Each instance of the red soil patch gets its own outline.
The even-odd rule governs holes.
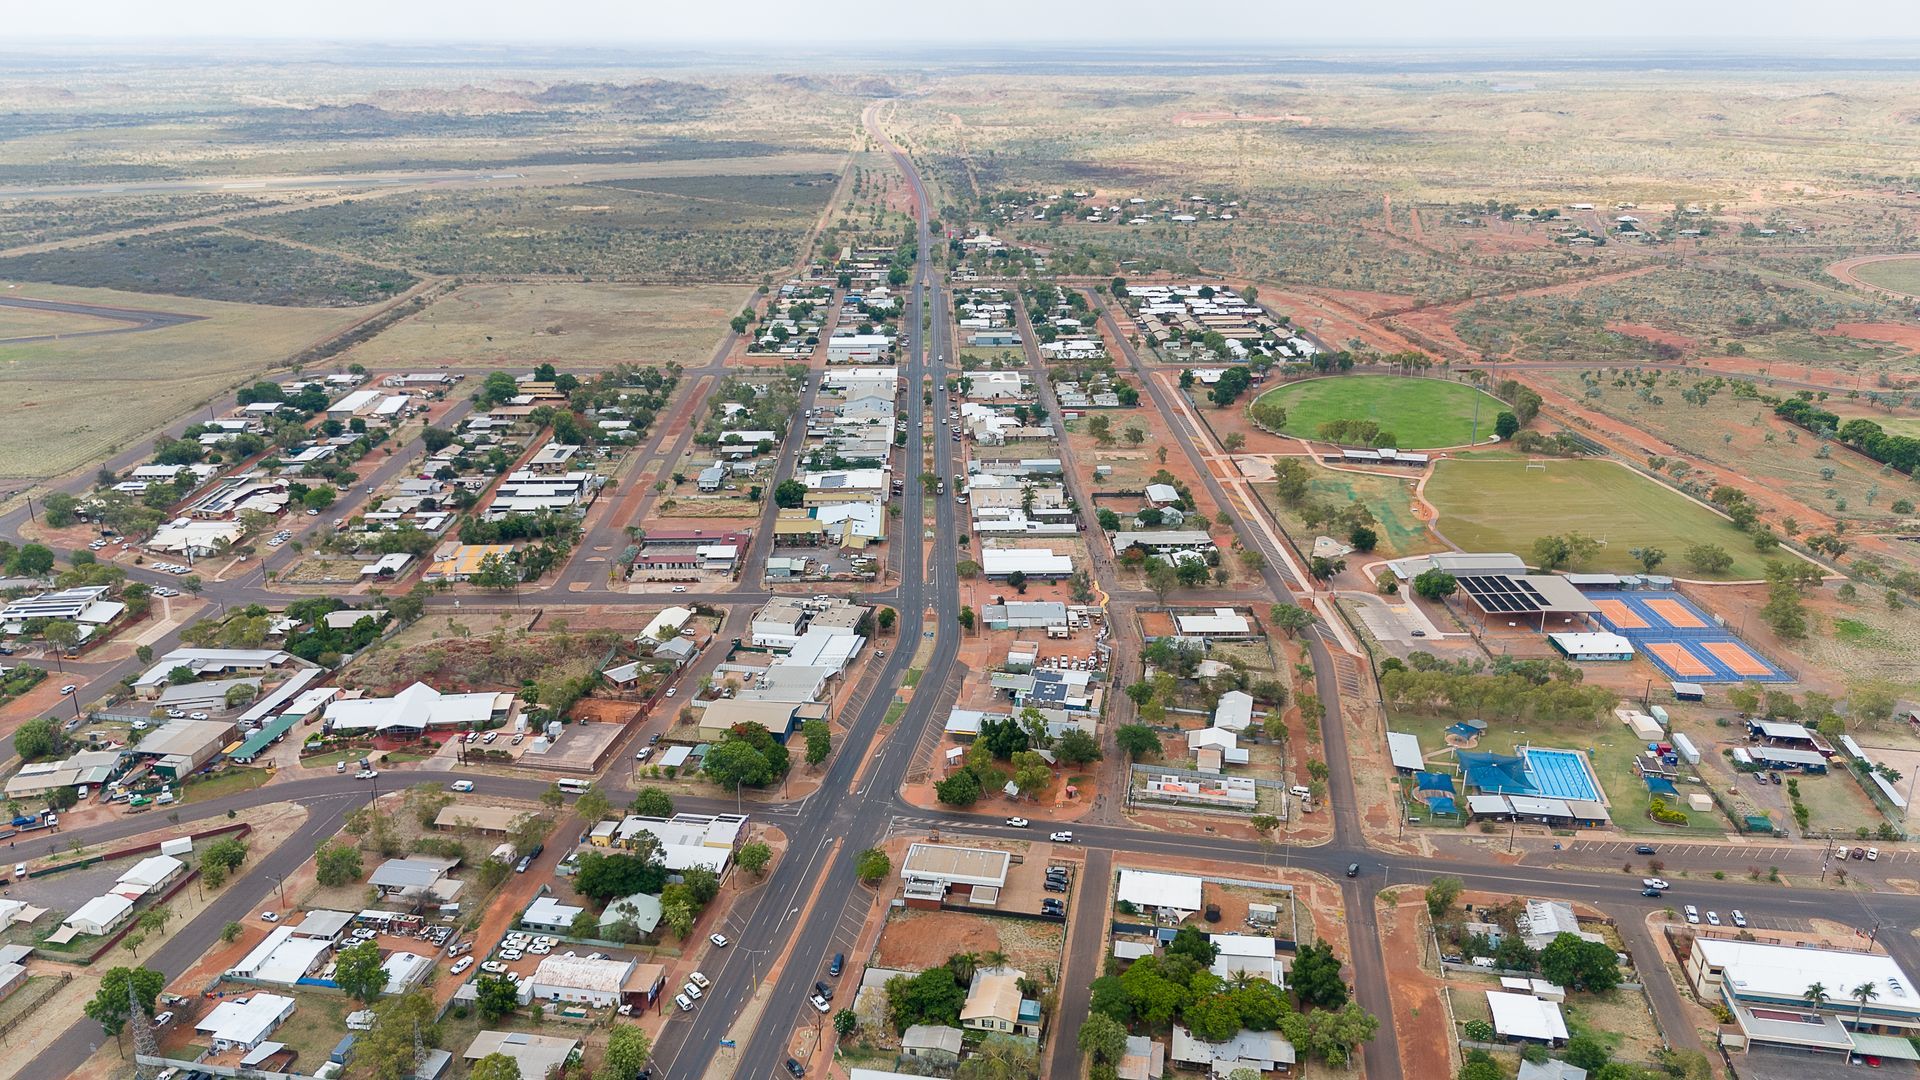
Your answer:
[[[1850,323],[1837,323],[1830,331],[1821,331],[1827,335],[1894,343],[1906,348],[1920,350],[1920,325],[1912,325],[1892,323]]]
[[[1620,322],[1606,323],[1606,329],[1631,336],[1670,345],[1683,350],[1692,351],[1698,348],[1697,340],[1682,334],[1647,324]]]
[[[965,913],[945,911],[918,910],[890,925],[882,935],[873,963],[877,967],[921,971],[944,963],[950,955],[965,952],[980,954],[1002,950],[1000,939],[993,921]]]
[[[1394,1015],[1391,1021],[1396,1032],[1403,1075],[1411,1077],[1444,1077],[1454,1073],[1450,1053],[1452,1035],[1439,981],[1420,966],[1428,946],[1420,931],[1420,903],[1411,901],[1398,906],[1376,905]]]

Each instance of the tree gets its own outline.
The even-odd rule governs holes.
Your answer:
[[[1495,418],[1495,434],[1502,439],[1511,439],[1520,429],[1520,422],[1512,412],[1500,411]]]
[[[166,977],[160,972],[144,967],[123,967],[110,968],[104,975],[96,995],[84,1005],[85,1015],[101,1024],[108,1034],[118,1037],[130,1015],[128,985],[132,985],[135,998],[143,1012],[150,1017],[155,1014],[155,1004],[166,983]]]
[[[1292,637],[1313,625],[1315,618],[1312,612],[1300,606],[1291,604],[1277,604],[1270,609],[1269,618],[1275,628]]]
[[[1301,947],[1297,952],[1293,972],[1289,981],[1303,1004],[1311,1004],[1322,1009],[1334,1009],[1345,1005],[1349,998],[1349,989],[1340,976],[1340,962],[1326,943],[1321,942]]]
[[[1505,1075],[1497,1062],[1484,1050],[1475,1049],[1468,1053],[1461,1069],[1457,1076],[1457,1080],[1504,1080]],[[1491,1024],[1483,1020],[1475,1020],[1465,1025],[1465,1034],[1470,1040],[1477,1034],[1482,1034],[1473,1026],[1476,1024],[1487,1029],[1487,1034],[1491,1034]]]
[[[229,874],[240,867],[246,858],[247,850],[245,843],[237,837],[224,837],[210,843],[202,856],[203,873],[206,868],[219,867],[223,873]]]
[[[856,874],[862,882],[871,885],[883,879],[891,870],[891,860],[883,849],[869,848],[858,855],[856,859]]]
[[[844,1040],[852,1034],[858,1025],[858,1017],[851,1009],[843,1008],[834,1013],[833,1024],[836,1035],[839,1039]]]
[[[1633,550],[1629,553],[1639,562],[1645,572],[1651,574],[1667,557],[1666,553],[1660,548],[1651,546]]]
[[[361,880],[366,873],[358,849],[345,843],[334,842],[322,845],[316,852],[316,878],[319,884],[330,888],[337,887]]]
[[[1004,1034],[988,1035],[955,1071],[955,1080],[1031,1080],[1039,1075],[1038,1048],[1032,1040]]]
[[[1611,1055],[1605,1045],[1592,1035],[1582,1032],[1568,1041],[1563,1057],[1570,1064],[1592,1071],[1597,1070],[1611,1061]]]
[[[964,631],[971,631],[974,627],[976,620],[974,610],[970,606],[964,605],[959,609],[955,619]]]
[[[55,564],[55,555],[51,548],[43,544],[35,543],[27,543],[14,550],[7,561],[6,568],[11,575],[22,577],[43,577],[50,573]]]
[[[1620,976],[1616,957],[1612,948],[1602,942],[1587,941],[1569,933],[1561,933],[1540,952],[1540,964],[1543,975],[1550,981],[1570,989],[1584,989],[1596,993],[1607,993],[1619,984]]]
[[[817,765],[825,761],[831,753],[832,739],[830,726],[823,720],[808,720],[801,727],[806,740],[805,760],[808,765]]]
[[[492,1022],[513,1012],[518,1006],[517,987],[511,977],[482,974],[476,982],[476,1006],[483,1020]]]
[[[440,1039],[440,1029],[435,1020],[437,1009],[429,993],[423,989],[387,998],[372,1006],[375,1016],[372,1028],[361,1035],[355,1050],[355,1075],[376,1080],[405,1080],[414,1074],[416,1046],[436,1047]]]
[[[1434,568],[1423,572],[1414,578],[1413,585],[1416,594],[1431,602],[1440,602],[1457,591],[1458,586],[1457,579],[1450,573]]]
[[[1879,996],[1878,984],[1872,980],[1853,987],[1847,995],[1856,1000],[1860,1006],[1856,1016],[1857,1022],[1863,1021],[1865,1008],[1869,1002]]]
[[[1155,595],[1157,602],[1164,605],[1167,594],[1179,585],[1178,573],[1172,564],[1157,559],[1148,563],[1145,576],[1147,586]]]
[[[783,508],[796,508],[803,504],[807,489],[804,482],[794,479],[788,479],[777,485],[774,490],[774,499],[777,506]]]
[[[592,785],[576,799],[575,810],[582,820],[589,823],[597,823],[607,818],[610,810],[610,804],[604,792],[596,785]]]
[[[236,921],[230,921],[223,926],[219,936],[223,942],[230,943],[238,939],[245,932],[242,924]]]
[[[616,1024],[610,1031],[600,1064],[593,1074],[595,1080],[631,1080],[647,1064],[651,1049],[649,1040],[644,1030],[634,1024]]]
[[[183,589],[195,596],[199,595],[204,589],[204,581],[197,575],[190,574],[182,578],[180,583]]]
[[[1186,956],[1202,967],[1210,966],[1218,956],[1219,946],[1213,943],[1207,933],[1193,926],[1183,926],[1176,933],[1174,937],[1167,945],[1165,951],[1168,956]]]
[[[1159,736],[1152,728],[1142,724],[1129,724],[1121,726],[1115,730],[1115,742],[1130,759],[1137,761],[1149,757],[1158,757],[1161,752],[1161,744]]]
[[[1101,758],[1100,745],[1097,739],[1080,728],[1076,727],[1067,730],[1057,739],[1054,750],[1061,762],[1070,765],[1081,765],[1090,763]]]
[[[1459,878],[1447,876],[1434,879],[1425,889],[1425,899],[1430,918],[1436,922],[1444,918],[1463,890],[1463,883]]]
[[[883,632],[891,631],[897,621],[897,614],[895,608],[883,606],[876,611],[875,616],[878,627]]]
[[[550,812],[559,810],[565,804],[565,793],[559,786],[557,782],[553,782],[539,795],[539,801],[543,807]]]
[[[24,761],[30,762],[53,757],[62,752],[65,741],[64,731],[58,722],[49,718],[36,718],[23,722],[14,734],[14,749]]]
[[[73,524],[77,518],[76,512],[80,501],[72,495],[62,492],[53,492],[46,495],[41,501],[41,508],[47,525],[54,528],[64,528]]]
[[[1092,1012],[1083,1024],[1077,1039],[1078,1048],[1095,1063],[1117,1066],[1124,1056],[1128,1033],[1125,1027],[1108,1015],[1098,1012]]]
[[[671,796],[661,788],[650,786],[639,788],[629,808],[634,815],[653,817],[670,818],[674,813],[674,806]]]
[[[1816,1010],[1824,1006],[1832,998],[1823,983],[1816,982],[1809,985],[1801,996]]]
[[[337,952],[335,962],[335,982],[350,996],[364,1003],[370,1003],[382,994],[388,982],[388,972],[383,968],[379,945],[369,938]]]
[[[1683,555],[1684,560],[1694,571],[1704,574],[1724,574],[1733,564],[1733,557],[1722,547],[1715,544],[1704,543],[1690,546]]]
[[[1364,525],[1356,525],[1350,530],[1348,538],[1351,545],[1355,550],[1364,553],[1371,553],[1378,544],[1378,537],[1375,530]]]
[[[469,1071],[468,1076],[469,1080],[522,1080],[517,1060],[504,1053],[495,1052],[478,1059]]]
[[[703,771],[726,790],[733,791],[742,786],[757,787],[770,783],[778,776],[765,754],[744,739],[725,737],[709,751],[703,766]]]
[[[71,620],[59,619],[47,622],[42,631],[42,638],[62,654],[69,653],[82,640],[79,624]]]
[[[962,768],[951,775],[935,782],[934,787],[936,798],[943,804],[959,807],[969,807],[975,804],[983,793],[983,788],[976,772],[971,768]]]
[[[736,853],[735,860],[738,866],[757,877],[763,875],[770,861],[772,852],[770,846],[762,842],[754,841],[743,845]]]
[[[911,976],[901,975],[890,978],[886,984],[889,1020],[898,1033],[916,1024],[926,1023],[947,1026],[958,1026],[960,1011],[965,1002],[966,989],[957,982],[951,969],[941,964]]]

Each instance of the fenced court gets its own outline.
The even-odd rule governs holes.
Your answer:
[[[1586,594],[1596,605],[1601,623],[1608,629],[1624,637],[1671,678],[1708,683],[1749,682],[1788,682],[1794,679],[1782,666],[1770,661],[1678,592],[1594,592]]]

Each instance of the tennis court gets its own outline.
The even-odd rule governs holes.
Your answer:
[[[1631,592],[1597,591],[1586,594],[1598,609],[1599,621],[1608,629],[1626,638],[1670,678],[1704,683],[1753,682],[1790,682],[1792,677],[1720,625],[1717,620],[1677,592]]]
[[[1576,751],[1527,747],[1522,752],[1526,760],[1527,770],[1540,794],[1552,798],[1600,801],[1599,790],[1583,756]]]

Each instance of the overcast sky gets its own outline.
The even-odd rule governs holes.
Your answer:
[[[9,5],[0,43],[38,39],[178,40],[183,39],[274,39],[296,41],[440,41],[608,45],[779,42],[817,46],[840,42],[1005,45],[1079,43],[1091,45],[1220,43],[1229,46],[1383,42],[1464,45],[1562,37],[1596,43],[1629,39],[1651,50],[1736,48],[1758,42],[1788,43],[1807,38],[1920,39],[1920,3],[1915,0],[1629,0],[1578,4],[1507,0],[1364,0],[1348,3],[1255,0],[1221,4],[1181,4],[1158,0],[1103,0],[1090,4],[1038,4],[1025,0],[707,0],[693,3],[652,0],[334,0],[317,5],[230,0],[69,0]]]

